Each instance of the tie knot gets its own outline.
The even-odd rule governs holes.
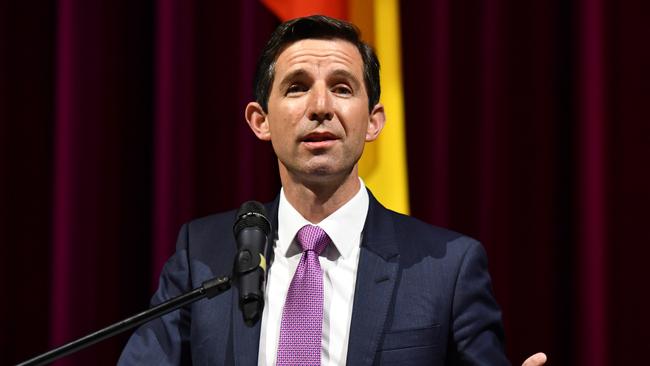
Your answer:
[[[297,240],[301,245],[304,251],[312,250],[318,254],[320,254],[331,241],[329,237],[325,231],[321,228],[317,226],[311,225],[304,225],[298,232],[296,236]]]

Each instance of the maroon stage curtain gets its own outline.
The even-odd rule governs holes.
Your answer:
[[[104,1],[60,0],[42,9],[23,2],[3,3],[0,13],[2,51],[1,116],[2,176],[1,241],[3,289],[0,364],[14,363],[59,345],[146,308],[164,261],[172,254],[179,224],[192,218],[239,206],[246,199],[271,200],[280,187],[272,150],[249,133],[243,117],[244,104],[252,98],[252,75],[257,54],[278,22],[255,0],[228,3],[193,1]],[[114,364],[127,334],[59,362],[63,365]]]
[[[508,352],[515,365],[531,353],[544,349],[556,365],[610,365],[637,364],[643,359],[644,341],[642,330],[650,324],[650,298],[643,289],[643,269],[650,251],[650,232],[645,230],[650,204],[650,149],[650,120],[644,107],[650,100],[650,51],[643,45],[650,32],[642,16],[650,11],[647,1],[519,1],[513,0],[465,1],[437,0],[429,2],[401,1],[406,120],[412,212],[415,216],[480,238],[488,250],[496,294],[504,312]]]
[[[192,218],[239,206],[246,199],[271,200],[278,192],[277,166],[269,145],[256,140],[244,122],[243,107],[251,98],[252,71],[259,51],[278,21],[258,1],[208,2],[194,0],[106,1],[60,0],[36,5],[18,1],[0,2],[0,292],[0,364],[13,364],[146,308],[161,267],[172,252],[179,224]],[[650,52],[647,47],[649,3],[639,0],[520,1],[510,0],[466,1],[436,0],[428,2],[401,1],[407,144],[412,213],[423,220],[470,234],[483,242],[488,251],[496,295],[504,311],[508,354],[515,365],[535,351],[546,350],[555,364],[600,365],[637,363],[643,359],[645,329],[650,325],[643,270],[650,251],[650,233],[644,230],[650,205],[650,126],[645,107],[650,99]],[[60,361],[61,365],[114,365],[127,334]]]

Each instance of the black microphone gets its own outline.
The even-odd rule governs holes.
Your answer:
[[[266,266],[265,253],[268,235],[271,231],[271,224],[267,218],[264,206],[257,201],[248,201],[242,205],[237,214],[237,220],[234,225],[233,230],[237,244],[238,252],[235,258],[234,271],[234,281],[239,291],[239,305],[243,315],[244,321],[248,326],[253,326],[261,317],[264,305],[264,298],[263,294]]]

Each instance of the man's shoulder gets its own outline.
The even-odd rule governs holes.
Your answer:
[[[450,242],[454,241],[478,243],[477,240],[469,236],[451,229],[438,226],[428,223],[416,217],[400,213],[381,206],[381,208],[385,214],[389,216],[394,224],[395,229],[398,235],[408,236],[406,237],[419,236],[433,240],[446,242]]]
[[[465,234],[446,228],[434,225],[423,221],[415,217],[399,213],[382,207],[392,222],[396,239],[398,243],[400,253],[405,254],[409,252],[419,253],[421,255],[428,253],[436,257],[450,258],[455,257],[462,257],[464,253],[471,249],[476,249],[482,252],[483,248],[479,241]]]

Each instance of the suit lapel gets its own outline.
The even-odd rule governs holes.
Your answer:
[[[233,355],[235,365],[258,365],[259,344],[261,325],[261,319],[251,328],[244,323],[242,314],[239,308],[239,292],[235,285],[232,292],[233,298],[232,314],[233,334]],[[273,260],[273,244],[277,236],[277,216],[279,196],[273,202],[266,206],[268,216],[272,226],[271,234],[269,236],[265,250],[265,256],[270,267]]]
[[[399,254],[395,236],[395,230],[389,213],[369,192],[370,198],[369,210],[364,229],[357,276],[348,348],[347,365],[372,365],[384,329],[397,277],[399,264]]]

